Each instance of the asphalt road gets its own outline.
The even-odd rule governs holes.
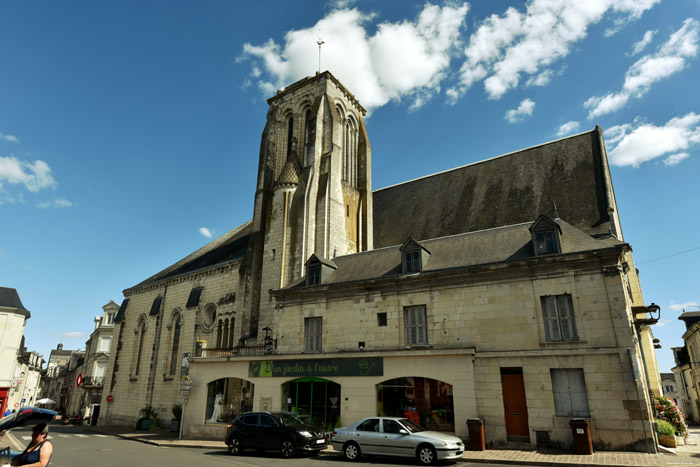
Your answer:
[[[364,458],[359,462],[349,463],[340,455],[301,456],[290,459],[282,459],[277,452],[258,453],[253,451],[231,456],[227,451],[215,449],[162,447],[93,432],[81,427],[52,425],[49,437],[54,447],[54,453],[49,466],[91,467],[98,466],[103,467],[174,466],[191,467],[259,466],[310,467],[341,467],[373,465],[406,466],[419,466],[417,462],[410,460],[383,458]],[[12,429],[12,434],[24,447],[31,439],[31,427]],[[456,466],[477,465],[459,462],[440,464]],[[477,464],[482,467],[488,467],[488,464]]]

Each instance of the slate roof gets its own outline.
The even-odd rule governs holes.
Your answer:
[[[15,288],[0,287],[0,307],[12,308],[16,309],[20,311],[26,312],[28,318],[29,316],[29,310],[26,309],[22,303],[17,292]]]
[[[216,239],[179,261],[138,284],[124,291],[141,288],[163,280],[205,269],[243,258],[248,245],[248,240],[251,232],[252,220],[230,231]]]
[[[529,228],[534,221],[509,226],[421,241],[422,245],[431,252],[421,272],[427,272],[525,260],[535,258],[531,235]],[[322,285],[385,278],[401,275],[401,256],[400,245],[393,246],[334,258],[337,269],[325,279]],[[626,243],[613,238],[596,239],[579,229],[560,219],[554,220],[561,228],[561,254],[578,253],[625,246]],[[300,287],[303,281],[295,283],[292,287]]]
[[[399,244],[410,236],[419,241],[527,222],[542,214],[554,217],[554,204],[557,208],[559,216],[589,235],[606,236],[612,226],[607,208],[614,205],[614,196],[600,127],[591,131],[554,141],[375,191],[373,197],[374,248]]]

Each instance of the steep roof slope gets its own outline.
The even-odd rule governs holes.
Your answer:
[[[600,128],[576,135],[375,191],[373,195],[374,248],[400,244],[410,236],[418,240],[435,238],[517,224],[534,219],[541,214],[553,216],[555,203],[560,216],[579,229],[593,236],[605,236],[611,228],[618,238],[622,238],[608,212],[608,208],[616,206]]]
[[[251,229],[252,221],[248,222],[230,231],[216,239],[179,261],[138,284],[126,290],[137,289],[165,279],[213,267],[228,262],[240,259],[244,256],[246,250]]]

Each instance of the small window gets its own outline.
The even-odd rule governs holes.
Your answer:
[[[427,322],[426,309],[424,305],[419,306],[413,306],[404,308],[405,340],[407,345],[428,345],[427,326]]]
[[[387,313],[379,313],[377,314],[378,322],[378,326],[387,326]]]
[[[368,419],[358,426],[357,429],[358,431],[379,432],[379,419]]]
[[[410,251],[404,252],[404,269],[406,273],[412,273],[421,271],[420,257],[420,250]]]
[[[195,307],[199,304],[199,301],[203,287],[197,287],[192,289],[188,298],[188,300],[186,304],[186,308],[190,308]]]
[[[589,417],[590,415],[583,369],[551,369],[551,376],[556,416],[565,417]]]
[[[543,254],[558,253],[556,235],[554,229],[549,231],[534,232],[535,239],[536,253],[537,255]]]
[[[106,323],[107,325],[111,325],[114,323],[114,319],[115,315],[114,313],[107,313],[106,318]]]
[[[321,265],[308,266],[307,285],[319,285],[321,282]]]
[[[316,317],[314,318],[305,318],[305,351],[310,353],[321,352],[322,348],[322,317]]]
[[[545,337],[547,341],[574,341],[578,340],[577,331],[571,295],[564,295],[541,297],[541,301],[545,332]]]
[[[158,315],[160,311],[162,301],[162,297],[160,296],[154,299],[149,315],[150,316],[154,315]]]

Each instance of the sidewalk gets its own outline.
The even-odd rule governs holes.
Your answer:
[[[462,458],[462,462],[473,463],[514,464],[541,466],[609,466],[613,467],[624,466],[640,467],[644,466],[661,467],[700,466],[700,426],[689,427],[689,435],[685,445],[672,449],[667,449],[668,453],[662,454],[650,454],[635,452],[621,452],[609,451],[597,452],[592,455],[578,455],[566,452],[543,452],[506,449],[491,449],[484,451],[466,451]],[[227,450],[224,441],[177,439],[177,433],[171,433],[167,429],[153,432],[132,430],[127,427],[85,427],[90,430],[145,443],[162,446],[201,448]],[[342,455],[331,447],[323,451],[323,455]]]

